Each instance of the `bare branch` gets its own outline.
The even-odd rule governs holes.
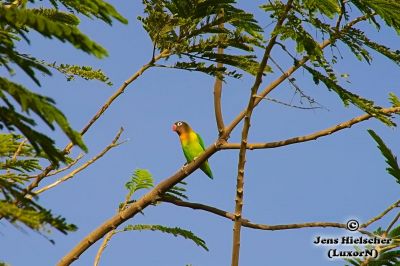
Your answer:
[[[66,166],[62,168],[52,171],[48,174],[47,173],[47,177],[52,176],[65,171],[69,169],[73,166],[78,162],[79,162],[79,161],[82,157],[83,159],[84,153],[80,153],[77,157],[76,159]]]
[[[315,132],[311,134],[292,138],[280,141],[271,142],[263,143],[253,143],[247,144],[246,148],[251,150],[256,149],[263,149],[274,148],[308,141],[315,140],[321,137],[330,135],[336,132],[344,129],[349,128],[353,125],[369,119],[374,116],[367,114],[362,115],[323,130]],[[240,143],[225,143],[220,145],[219,149],[239,149],[241,145]],[[389,108],[381,109],[380,111],[387,114],[400,113],[400,107],[393,107]]]
[[[32,194],[36,195],[40,194],[45,191],[55,187],[56,186],[72,178],[77,174],[88,167],[89,166],[102,157],[111,149],[115,147],[120,145],[122,143],[118,143],[118,141],[123,131],[123,128],[120,128],[120,129],[115,137],[111,143],[97,155],[82,165],[68,174],[64,176],[58,180],[42,188],[32,192]]]
[[[222,90],[222,79],[218,77],[218,74],[215,78],[214,89],[214,107],[216,120],[218,131],[220,136],[224,133],[224,129],[225,127],[223,119],[221,102]],[[218,47],[218,54],[221,55],[224,53],[224,49],[222,47]],[[223,63],[218,62],[217,64],[217,68],[221,68],[223,67]],[[224,12],[222,9],[218,17],[222,17],[224,16]],[[224,24],[222,23],[218,25],[218,28],[222,29],[224,28]]]
[[[157,201],[164,193],[177,184],[194,171],[199,168],[201,164],[205,161],[218,150],[218,144],[213,144],[208,147],[198,158],[180,169],[173,175],[162,181],[151,190],[135,202],[123,210],[106,221],[90,233],[83,239],[67,254],[59,261],[57,265],[60,266],[70,265],[73,261],[77,260],[82,253],[106,234],[116,228],[121,224],[131,218],[151,204]]]
[[[292,224],[270,225],[264,224],[254,223],[245,218],[241,218],[240,221],[242,226],[249,228],[261,230],[271,231],[284,230],[304,228],[323,227],[338,228],[347,229],[347,224],[334,222],[316,222],[298,223]],[[233,221],[236,219],[234,214],[217,208],[212,206],[196,203],[189,202],[168,198],[163,198],[159,201],[173,204],[177,206],[189,208],[197,210],[201,210],[215,214],[221,217],[229,219]],[[361,226],[358,232],[368,235],[374,235],[369,232],[364,230],[363,230]]]

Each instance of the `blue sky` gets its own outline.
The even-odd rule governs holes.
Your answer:
[[[28,230],[21,231],[4,222],[0,224],[1,240],[1,259],[14,266],[31,265],[53,265],[86,235],[113,215],[126,193],[124,185],[135,168],[149,169],[157,183],[171,175],[183,165],[184,159],[176,134],[170,130],[172,123],[178,120],[187,121],[203,138],[206,144],[212,143],[217,137],[213,108],[213,79],[203,74],[167,69],[150,69],[129,87],[84,137],[90,152],[84,157],[87,161],[109,144],[120,127],[125,129],[122,138],[126,143],[112,150],[92,166],[69,181],[41,195],[39,202],[78,226],[79,230],[66,236],[55,231],[49,236],[57,242],[54,246],[41,236]],[[378,214],[398,199],[399,187],[391,176],[386,173],[384,159],[366,130],[372,127],[396,153],[400,155],[398,131],[371,120],[327,137],[305,143],[274,149],[249,151],[246,167],[244,204],[244,216],[256,223],[277,224],[319,221],[345,222],[353,217],[363,222]],[[119,85],[150,59],[152,51],[150,40],[136,18],[143,11],[140,1],[110,1],[129,21],[128,25],[115,24],[111,27],[82,18],[82,30],[108,49],[110,56],[102,61],[93,58],[55,40],[44,40],[36,34],[32,34],[32,45],[21,44],[21,49],[51,62],[87,65],[103,69],[115,84],[111,88],[101,83],[79,80],[68,82],[59,74],[42,78],[42,87],[38,88],[25,76],[17,75],[14,79],[54,99],[76,129],[82,128]],[[231,256],[232,222],[208,213],[163,204],[145,209],[145,215],[138,215],[125,224],[158,224],[189,229],[205,240],[210,250],[206,252],[189,241],[156,232],[130,232],[116,235],[105,250],[100,265],[229,265]],[[304,135],[326,128],[361,114],[355,107],[345,108],[336,94],[330,92],[322,85],[316,86],[305,72],[300,70],[294,75],[297,85],[326,108],[311,110],[300,110],[265,101],[255,110],[249,137],[250,142],[266,142]],[[242,265],[344,265],[343,260],[329,261],[326,255],[327,248],[311,244],[315,236],[331,236],[354,235],[343,230],[319,228],[272,232],[243,228],[240,260]],[[344,48],[339,46],[343,60],[335,66],[336,73],[350,73],[349,89],[386,106],[389,91],[399,94],[400,71],[398,67],[381,56],[373,54],[375,59],[371,65],[359,61]],[[212,181],[198,170],[186,179],[190,201],[204,203],[229,211],[234,209],[238,150],[217,152],[209,161],[215,177]],[[246,76],[240,80],[228,79],[224,87],[222,100],[225,123],[229,123],[246,105],[253,78]],[[361,27],[371,32],[372,38],[398,49],[399,39],[393,31],[383,28],[378,32],[371,26]],[[272,92],[271,97],[299,105],[299,99],[287,83]],[[270,30],[268,16],[256,8],[263,1],[257,1],[244,5],[245,1],[238,1],[241,7],[255,13],[262,26]],[[92,265],[98,246],[97,242],[73,265]],[[52,132],[43,127],[44,131],[52,135],[61,147],[68,142],[60,132]],[[292,62],[275,50],[272,56],[283,66],[289,66]],[[241,123],[232,134],[230,141],[238,142],[241,130]],[[389,217],[371,228],[386,226],[397,213],[393,212]],[[264,78],[263,88],[273,79],[272,75]],[[50,177],[43,185],[53,182],[56,177]],[[74,156],[81,151],[74,149]]]

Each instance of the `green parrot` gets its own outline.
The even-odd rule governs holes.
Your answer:
[[[179,135],[180,140],[183,152],[186,158],[188,163],[192,162],[195,159],[205,150],[205,146],[203,141],[199,134],[192,130],[192,129],[187,123],[182,121],[178,121],[173,124],[172,129],[174,131]],[[209,165],[208,161],[205,161],[199,168],[209,177],[213,180],[213,175]]]

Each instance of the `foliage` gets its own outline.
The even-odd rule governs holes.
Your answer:
[[[189,197],[185,194],[186,190],[185,186],[188,184],[182,180],[179,184],[181,184],[181,186],[177,185],[173,186],[171,189],[166,192],[164,196],[168,198],[171,198],[179,200],[187,200]]]
[[[76,76],[80,77],[86,80],[97,80],[105,83],[109,86],[112,86],[113,84],[110,80],[104,73],[101,69],[93,70],[94,69],[90,66],[83,66],[64,64],[57,65],[56,63],[51,63],[53,64],[46,64],[50,67],[55,69],[61,73],[64,74],[68,81],[74,80]]]
[[[396,181],[396,182],[400,184],[400,168],[398,163],[397,158],[384,142],[374,131],[370,129],[368,132],[378,145],[378,147],[385,158],[387,160],[385,160],[388,166],[386,169],[388,173],[394,177],[395,177]]]
[[[129,191],[130,195],[131,195],[137,191],[143,189],[148,189],[153,187],[154,186],[154,182],[152,176],[148,170],[144,169],[136,169],[131,177],[131,180],[126,183],[125,186]]]
[[[175,64],[166,66],[192,71],[197,71],[222,78],[226,75],[237,78],[241,76],[237,71],[229,71],[224,67],[218,68],[212,64],[217,62],[236,67],[254,75],[258,68],[258,64],[253,53],[255,46],[262,46],[261,28],[251,14],[235,7],[235,1],[231,0],[216,1],[210,0],[143,0],[146,15],[139,18],[152,41],[155,49],[167,52],[178,57]],[[237,50],[247,52],[245,55],[224,53],[219,55],[214,49],[220,48]],[[223,23],[226,27],[220,27]]]
[[[111,25],[114,18],[123,23],[127,22],[111,5],[101,0],[70,1],[60,0],[51,0],[52,8],[29,8],[26,1],[17,1],[0,4],[0,67],[4,67],[10,75],[15,75],[14,67],[18,67],[30,77],[40,87],[40,82],[37,76],[37,72],[46,75],[50,75],[49,66],[57,69],[67,75],[70,80],[75,74],[88,79],[97,79],[109,84],[108,80],[100,70],[94,71],[90,68],[66,65],[54,66],[32,56],[19,51],[17,44],[22,41],[31,42],[29,33],[35,31],[48,38],[56,38],[63,42],[68,42],[78,49],[100,58],[107,55],[107,51],[79,30],[79,22],[76,12],[89,17],[96,17]],[[86,148],[79,133],[73,130],[60,110],[56,108],[54,101],[47,97],[35,93],[21,85],[4,77],[0,77],[0,96],[3,102],[0,106],[0,127],[8,130],[22,133],[29,141],[37,153],[44,152],[52,163],[57,165],[59,161],[65,162],[66,158],[64,154],[56,148],[52,139],[34,129],[37,123],[30,115],[35,114],[53,130],[57,124],[60,128],[73,143],[86,151]],[[66,7],[67,11],[58,10],[60,4]],[[15,104],[21,107],[21,112],[16,111]],[[38,1],[29,1],[33,3]]]
[[[186,239],[192,240],[195,244],[199,246],[208,251],[205,241],[198,237],[192,232],[178,227],[168,227],[160,225],[136,224],[138,225],[129,225],[125,227],[122,231],[141,231],[145,230],[158,231],[165,233],[174,235],[175,237],[180,236]]]
[[[36,155],[33,146],[24,141],[22,136],[7,134],[0,134],[0,186],[2,192],[0,198],[0,216],[4,218],[11,223],[17,226],[22,224],[36,231],[43,232],[48,232],[51,227],[56,229],[65,234],[71,231],[75,231],[77,228],[75,225],[67,223],[63,217],[53,215],[50,210],[45,209],[29,197],[25,197],[24,189],[23,188],[29,180],[29,173],[41,169],[39,162],[40,157]]]

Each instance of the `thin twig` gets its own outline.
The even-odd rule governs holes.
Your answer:
[[[291,104],[286,103],[269,97],[265,97],[261,99],[273,102],[279,104],[289,107],[298,109],[307,110],[309,110],[320,109],[324,107],[321,107],[316,106],[314,107],[307,107],[299,106]],[[261,97],[256,95],[256,96],[254,97],[259,98]]]
[[[84,154],[85,153],[80,153],[71,163],[64,167],[56,170],[51,171],[48,175],[47,173],[47,177],[51,176],[56,175],[69,169],[77,163],[79,162],[79,160],[83,158]],[[31,176],[30,178],[32,178]]]
[[[361,224],[360,227],[361,228],[365,228],[367,227],[378,220],[382,218],[389,212],[394,209],[394,208],[399,207],[400,201],[399,199],[398,201],[397,201],[391,205],[385,210],[380,214],[375,217],[374,217],[365,223]]]
[[[285,230],[303,228],[323,227],[340,228],[347,229],[347,224],[335,222],[314,222],[300,223],[290,224],[270,225],[266,224],[254,223],[247,219],[241,217],[240,222],[245,227],[254,229],[270,231]],[[160,199],[161,202],[165,202],[173,204],[177,206],[189,208],[196,210],[202,210],[210,213],[215,214],[221,217],[229,219],[233,221],[235,220],[235,214],[217,208],[212,206],[196,203],[178,200],[170,198],[164,198],[164,197]],[[374,235],[367,231],[360,228],[357,232],[368,235]]]
[[[102,157],[111,149],[115,147],[120,145],[122,143],[118,143],[118,141],[123,131],[123,128],[120,128],[120,129],[115,137],[111,143],[107,146],[98,154],[88,161],[68,174],[64,176],[56,181],[44,187],[33,192],[34,195],[37,195],[58,185],[72,178],[77,174],[88,167],[89,166]]]
[[[256,149],[266,149],[279,147],[308,141],[315,140],[321,137],[330,135],[338,131],[348,128],[352,127],[353,125],[369,119],[374,116],[367,114],[362,115],[323,130],[318,131],[308,135],[300,136],[284,140],[272,142],[260,143],[249,143],[246,147],[251,150]],[[219,149],[240,149],[241,143],[224,143],[219,146]],[[388,114],[396,113],[400,113],[400,107],[393,107],[389,108],[385,108],[379,111]]]
[[[295,90],[295,94],[298,93],[299,93],[300,97],[300,102],[302,102],[301,100],[302,98],[306,99],[309,103],[310,105],[314,104],[318,104],[320,107],[318,108],[322,108],[322,105],[317,102],[311,97],[305,94],[300,88],[294,81],[296,79],[292,78],[288,78],[289,83],[292,85]],[[284,71],[275,60],[271,57],[270,58],[271,62],[277,67],[279,71],[283,74],[285,73]],[[282,47],[282,45],[281,44],[277,42],[278,45]],[[264,97],[263,99],[269,99],[268,97]],[[307,108],[310,109],[316,109],[313,107],[311,108]],[[307,109],[303,107],[299,109]],[[288,105],[286,106],[290,106],[292,105]],[[259,97],[258,95],[257,97]]]

